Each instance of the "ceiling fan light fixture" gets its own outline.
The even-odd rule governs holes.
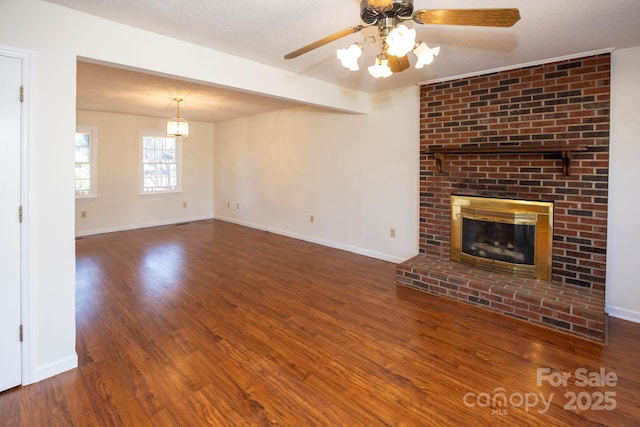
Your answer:
[[[399,24],[391,30],[386,38],[386,42],[388,46],[387,54],[399,57],[404,56],[414,48],[416,40],[416,33],[415,29],[410,29],[403,24]]]
[[[388,64],[388,59],[384,58],[379,55],[376,58],[374,65],[368,67],[368,70],[371,75],[376,78],[387,78],[393,74]]]
[[[346,49],[337,49],[337,56],[343,66],[348,69],[352,71],[358,71],[359,67],[357,62],[363,51],[363,46],[359,43],[354,43]]]
[[[178,137],[182,136],[187,137],[189,136],[189,123],[185,120],[180,117],[180,113],[179,104],[182,100],[181,98],[175,98],[173,99],[177,104],[177,112],[176,117],[172,118],[167,121],[166,128],[166,132],[167,136],[171,136]]]
[[[325,37],[284,55],[284,59],[292,59],[339,39],[371,27],[377,27],[377,33],[367,35],[357,49],[352,47],[337,51],[338,58],[342,61],[342,65],[354,71],[359,69],[357,62],[365,45],[371,47],[377,45],[378,53],[375,63],[368,67],[369,73],[375,78],[384,78],[409,68],[408,52],[413,51],[417,58],[415,68],[420,69],[433,62],[435,56],[439,54],[440,47],[430,48],[424,43],[416,40],[416,30],[408,27],[402,23],[408,21],[423,25],[431,24],[457,26],[473,26],[503,28],[513,27],[521,18],[518,8],[467,9],[426,9],[414,10],[413,0],[359,0],[361,24],[354,25]]]
[[[417,62],[415,66],[416,69],[420,69],[427,65],[433,63],[434,57],[438,55],[440,50],[440,46],[433,48],[429,48],[427,44],[423,42],[418,42],[416,46],[413,51],[417,58]]]

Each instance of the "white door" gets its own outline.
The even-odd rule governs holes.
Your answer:
[[[20,231],[19,208],[20,204],[21,126],[21,107],[20,92],[22,69],[22,59],[0,55],[0,391],[21,384],[21,353],[20,330],[21,319],[20,284]]]

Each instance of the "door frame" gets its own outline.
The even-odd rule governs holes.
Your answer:
[[[21,384],[26,385],[34,382],[34,356],[33,352],[35,339],[34,315],[31,280],[34,241],[32,232],[33,216],[33,194],[31,186],[34,181],[34,169],[32,165],[35,150],[33,124],[32,119],[34,70],[31,52],[25,50],[0,45],[0,54],[21,60],[22,67],[21,75],[24,92],[21,115],[20,161],[20,197],[23,210],[23,219],[21,224],[20,237],[20,298],[21,322],[23,329],[23,340],[21,344]]]

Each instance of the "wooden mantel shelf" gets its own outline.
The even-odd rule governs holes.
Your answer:
[[[563,162],[563,175],[570,175],[570,163],[573,152],[582,152],[587,151],[587,147],[583,145],[570,145],[549,144],[545,145],[509,146],[498,146],[484,147],[480,146],[466,147],[440,147],[428,148],[421,153],[426,154],[433,154],[437,162],[438,169],[439,173],[444,171],[444,162],[447,154],[467,155],[478,154],[525,154],[548,153],[561,153]]]

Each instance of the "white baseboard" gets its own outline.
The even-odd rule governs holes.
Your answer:
[[[219,216],[214,216],[215,219],[247,227],[257,229],[263,231],[269,231],[267,227],[262,225],[257,224],[244,221],[232,218],[225,217]]]
[[[215,219],[281,235],[288,237],[354,253],[374,258],[394,263],[401,263],[407,259],[379,252],[314,237],[279,229],[273,228],[258,224],[221,216],[205,216],[203,217],[194,217],[140,224],[135,224],[123,226],[81,231],[76,232],[76,237],[81,237],[93,235],[160,226],[203,220]]]
[[[640,323],[640,312],[638,311],[607,305],[605,305],[605,311],[609,316],[629,321],[636,323]]]
[[[78,367],[78,359],[77,354],[74,353],[73,355],[55,362],[37,368],[31,377],[31,382],[33,383],[38,382],[51,377]]]
[[[354,253],[390,262],[395,263],[400,263],[404,261],[404,259],[394,256],[374,251],[340,243],[317,238],[312,236],[308,236],[283,230],[271,228],[268,228],[267,231],[284,236],[317,244]]]
[[[394,263],[400,263],[405,261],[406,259],[391,255],[340,243],[288,231],[247,222],[242,221],[231,218],[216,216],[215,219],[216,219],[261,230],[291,238],[317,244],[358,254]]]
[[[81,237],[99,234],[110,233],[114,232],[132,230],[160,226],[176,224],[204,220],[213,219],[213,215],[205,215],[207,216],[192,217],[175,219],[148,223],[136,224],[98,229],[79,231],[74,235],[77,237]]]

